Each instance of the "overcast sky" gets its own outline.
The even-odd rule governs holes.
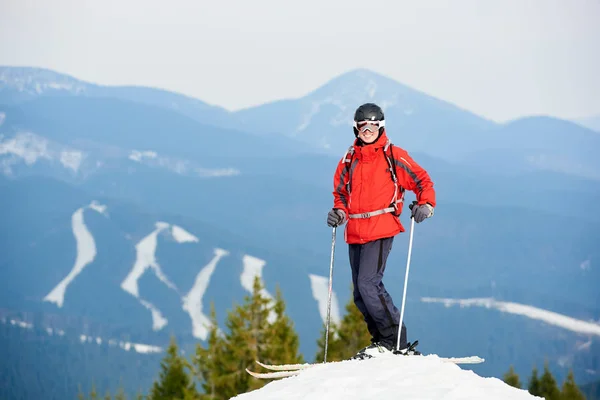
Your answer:
[[[39,66],[70,74],[78,78],[102,84],[136,84],[170,89],[233,110],[279,99],[303,96],[337,75],[355,68],[364,67],[494,120],[502,121],[530,114],[546,114],[566,118],[600,114],[600,0],[458,0],[448,1],[360,0],[210,0],[112,0],[94,1],[72,0],[0,0],[0,65]]]

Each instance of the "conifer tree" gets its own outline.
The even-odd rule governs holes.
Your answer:
[[[532,374],[529,380],[528,388],[528,392],[534,396],[543,397],[540,380],[538,376],[538,372],[537,367],[533,367]]]
[[[95,384],[96,383],[92,382],[92,387],[90,393],[90,400],[98,400],[98,394],[96,389]]]
[[[85,400],[85,394],[84,394],[80,384],[78,386],[78,400]]]
[[[267,347],[268,316],[270,299],[262,295],[262,286],[258,275],[254,281],[252,295],[245,296],[243,305],[236,305],[233,310],[229,312],[225,323],[227,331],[224,335],[222,343],[222,349],[219,353],[219,368],[217,376],[213,376],[212,384],[215,384],[214,399],[228,399],[236,395],[259,388],[265,385],[268,381],[255,379],[245,372],[245,368],[255,366],[255,360],[262,359]]]
[[[295,332],[293,321],[285,313],[286,306],[281,291],[277,286],[275,301],[273,308],[275,315],[275,321],[269,325],[269,330],[267,333],[268,341],[263,354],[263,361],[267,363],[284,364],[304,363],[304,359],[299,352],[299,335]]]
[[[570,370],[567,377],[562,386],[560,398],[562,400],[586,400],[585,396],[579,388],[575,382],[574,375],[572,370]]]
[[[540,379],[540,386],[541,396],[548,400],[560,400],[560,390],[559,390],[555,379],[552,375],[549,369],[548,363],[546,361],[544,368],[544,372]]]
[[[123,387],[122,384],[119,387],[115,396],[115,400],[126,400],[125,392]]]
[[[270,381],[255,379],[244,371],[249,367],[255,369],[255,360],[261,360],[268,363],[300,363],[304,362],[299,350],[299,338],[290,319],[285,313],[285,304],[281,291],[277,287],[275,302],[263,295],[264,288],[258,275],[254,280],[252,293],[244,298],[243,304],[235,306],[227,315],[225,322],[226,332],[221,332],[218,327],[214,305],[211,305],[211,323],[206,345],[198,344],[193,362],[204,393],[198,397],[202,400],[215,400],[228,399],[237,395],[260,388]],[[271,312],[275,318],[270,322]]]
[[[513,366],[511,365],[508,372],[504,374],[503,379],[505,383],[509,385],[517,388],[521,388],[522,386],[520,379],[518,375],[514,370]]]
[[[224,341],[220,334],[214,303],[211,303],[210,320],[211,323],[207,340],[207,347],[205,348],[200,344],[197,345],[196,352],[196,356],[193,363],[196,367],[196,373],[200,381],[203,392],[199,398],[203,400],[217,400],[223,398],[218,394],[222,392],[219,378],[224,375],[223,355],[224,353]]]
[[[165,357],[161,363],[161,371],[159,376],[159,380],[154,382],[150,395],[151,400],[175,400],[173,399],[183,400],[185,395],[186,390],[191,393],[195,393],[194,383],[188,374],[185,370],[185,362],[178,353],[178,347],[174,337],[172,337]]]
[[[339,325],[331,323],[329,333],[327,361],[339,361],[348,359],[354,355],[361,349],[369,345],[371,338],[364,321],[364,317],[354,303],[353,297],[351,296],[345,307],[346,312]],[[315,362],[322,362],[324,359],[324,352],[326,327],[324,323],[318,341],[318,351],[315,357]]]

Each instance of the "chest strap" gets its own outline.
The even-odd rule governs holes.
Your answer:
[[[396,211],[396,207],[392,206],[386,208],[374,211],[357,214],[351,214],[350,213],[349,218],[356,219],[364,219],[383,214],[388,213],[394,212]],[[400,203],[404,200],[402,199],[396,201],[396,204]]]

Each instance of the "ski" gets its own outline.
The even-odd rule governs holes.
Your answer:
[[[276,364],[278,365],[265,364],[258,360],[256,360],[256,363],[264,368],[271,370],[277,371],[294,370],[300,370],[312,367],[316,365],[319,365],[319,363],[315,363],[293,364]]]
[[[303,370],[301,369],[285,371],[281,371],[262,373],[255,372],[250,370],[246,367],[246,372],[252,376],[259,379],[272,379],[283,378],[298,375]]]
[[[468,356],[466,357],[440,357],[441,361],[446,362],[451,362],[457,364],[475,364],[482,363],[486,360],[478,356]]]

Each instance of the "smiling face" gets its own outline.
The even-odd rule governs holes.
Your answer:
[[[356,124],[358,131],[358,137],[366,144],[370,144],[376,141],[379,135],[379,131],[380,125],[379,121],[363,121],[365,122],[360,122]]]

